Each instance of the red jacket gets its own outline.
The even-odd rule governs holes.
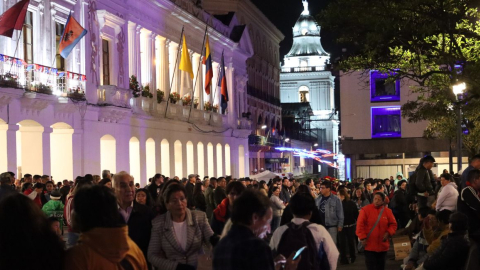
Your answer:
[[[394,235],[397,228],[397,224],[392,212],[389,208],[385,207],[379,222],[368,238],[366,243],[365,250],[377,252],[383,252],[389,250],[389,240],[383,242],[383,239],[385,232],[388,232],[390,236]],[[369,204],[361,209],[357,222],[356,235],[361,239],[365,239],[373,226],[374,226],[382,207],[377,207],[373,204]]]

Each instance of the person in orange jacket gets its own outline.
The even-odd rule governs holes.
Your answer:
[[[385,270],[386,255],[390,245],[389,238],[394,235],[397,228],[397,224],[394,216],[391,210],[385,204],[385,194],[381,192],[374,193],[373,203],[366,206],[361,209],[357,222],[356,234],[363,245],[365,250],[365,262],[368,270]],[[377,219],[379,220],[377,224]]]

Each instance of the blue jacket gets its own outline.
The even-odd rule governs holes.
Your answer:
[[[334,194],[330,194],[330,199],[326,202],[325,209],[325,225],[328,227],[342,227],[343,229],[344,221],[344,214],[341,200],[336,196]],[[315,201],[316,203],[317,208],[320,209],[320,201],[322,197],[323,196],[318,196]]]

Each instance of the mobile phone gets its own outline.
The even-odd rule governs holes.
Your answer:
[[[301,254],[307,247],[308,246],[303,246],[305,247],[302,247],[298,250],[297,251],[292,260],[294,261],[298,259],[298,258]]]

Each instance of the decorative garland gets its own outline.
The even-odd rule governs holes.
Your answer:
[[[28,71],[35,70],[33,71],[41,72],[47,74],[51,74],[56,75],[59,77],[64,77],[64,76],[68,79],[75,79],[81,81],[85,81],[87,80],[86,75],[83,75],[67,71],[66,72],[60,71],[59,73],[58,69],[45,66],[38,64],[30,64],[26,63],[23,59],[14,58],[6,55],[0,54],[0,62],[12,63],[15,65],[19,67],[24,66],[27,72]]]

